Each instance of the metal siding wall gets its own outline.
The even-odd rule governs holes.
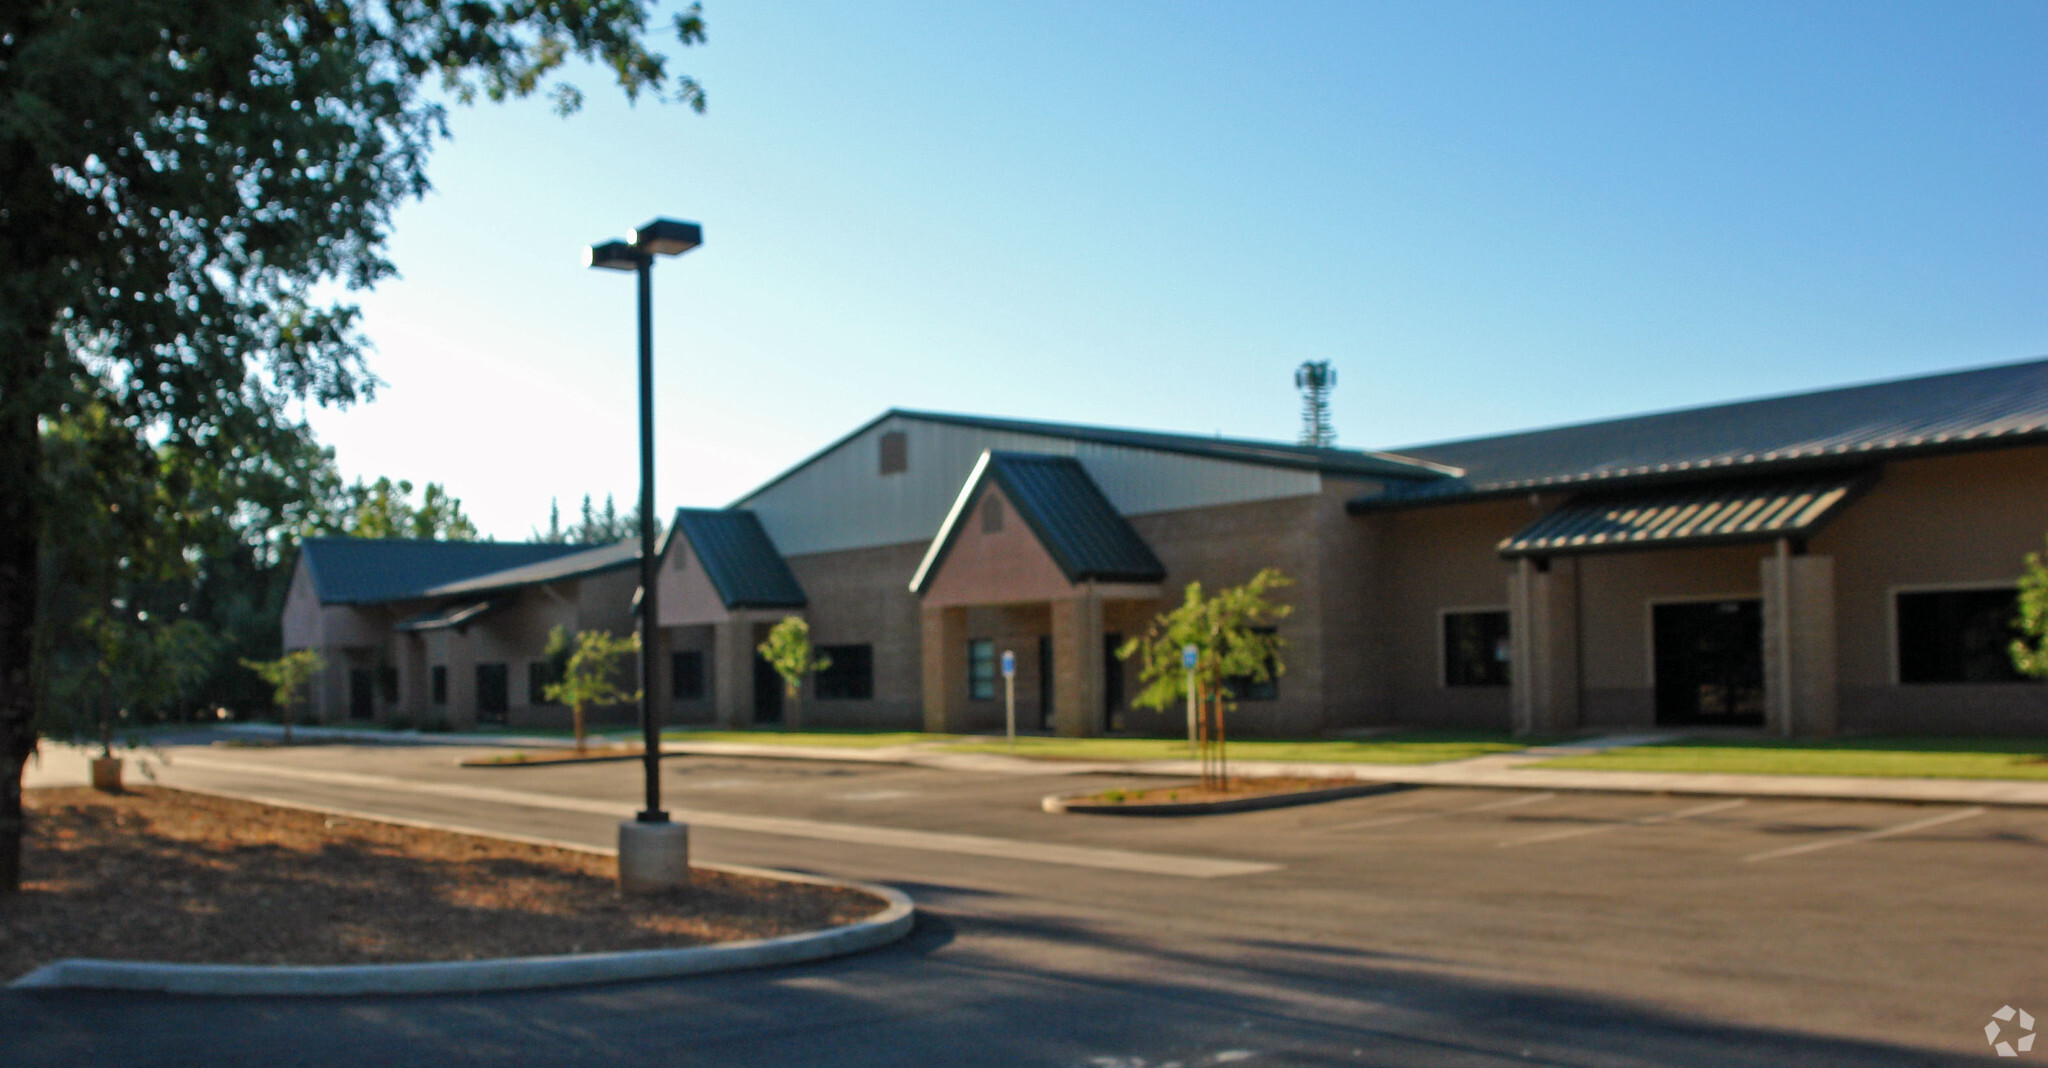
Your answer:
[[[756,513],[780,552],[787,556],[926,541],[935,535],[982,451],[989,449],[1076,456],[1121,513],[1129,515],[1320,493],[1322,480],[1315,472],[1284,469],[1163,452],[901,418],[884,421],[781,482],[738,503]],[[901,475],[879,475],[879,438],[892,430],[907,434],[909,470]]]

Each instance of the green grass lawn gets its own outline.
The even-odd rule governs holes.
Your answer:
[[[953,739],[959,736],[905,731],[879,731],[816,729],[785,731],[774,727],[746,730],[668,730],[662,736],[665,742],[731,742],[762,745],[785,745],[854,748],[874,748]]]
[[[1607,770],[1758,774],[1787,774],[1939,778],[2048,780],[2048,740],[2021,738],[1864,738],[1810,741],[1769,739],[1695,739],[1615,749],[1597,754],[1545,761],[1533,767]]]
[[[1504,734],[1475,732],[1399,732],[1355,740],[1248,740],[1227,742],[1230,759],[1252,761],[1423,764],[1522,750],[1530,743]],[[1190,759],[1186,738],[1060,738],[1033,736],[1017,738],[1017,755],[1056,759],[1123,761]],[[975,738],[948,747],[954,751],[1004,753],[1010,751],[1004,740]]]

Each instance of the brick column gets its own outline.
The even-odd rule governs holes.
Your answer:
[[[737,727],[749,725],[752,719],[752,699],[754,643],[752,639],[753,623],[742,612],[714,625],[711,672],[715,722],[720,727]]]
[[[414,633],[399,632],[391,640],[391,665],[397,679],[396,701],[386,710],[387,715],[401,716],[413,719],[417,725],[429,697],[426,690],[422,643]]]
[[[1789,736],[1827,736],[1836,733],[1838,708],[1833,558],[1782,553],[1761,561],[1760,574],[1763,596],[1766,726],[1772,733]]]
[[[1517,734],[1548,733],[1575,729],[1580,721],[1580,702],[1577,562],[1560,559],[1542,571],[1529,558],[1521,558],[1509,583],[1511,660],[1510,671],[1513,728]]]
[[[967,689],[966,609],[959,607],[923,607],[921,611],[922,692],[925,731],[938,733],[958,732],[965,728]]]
[[[1104,624],[1102,599],[1090,586],[1080,596],[1051,602],[1051,614],[1054,674],[1054,731],[1061,736],[1082,737],[1098,735],[1103,715],[1104,655],[1103,640]]]

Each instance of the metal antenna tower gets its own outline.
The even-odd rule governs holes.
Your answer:
[[[1294,379],[1297,387],[1303,393],[1303,423],[1299,444],[1318,447],[1335,447],[1336,435],[1330,421],[1328,395],[1337,383],[1337,374],[1328,361],[1307,361],[1297,368]]]

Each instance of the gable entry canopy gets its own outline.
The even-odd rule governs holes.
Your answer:
[[[1759,480],[1727,481],[1578,496],[1497,546],[1503,558],[1536,557],[1806,538],[1837,514],[1874,481],[1874,472],[1856,470]]]
[[[987,484],[997,487],[1068,583],[1152,584],[1164,580],[1166,569],[1124,516],[1119,513],[1076,459],[1066,456],[987,450],[981,455],[909,585],[913,593],[925,595],[963,531],[966,519]]]

